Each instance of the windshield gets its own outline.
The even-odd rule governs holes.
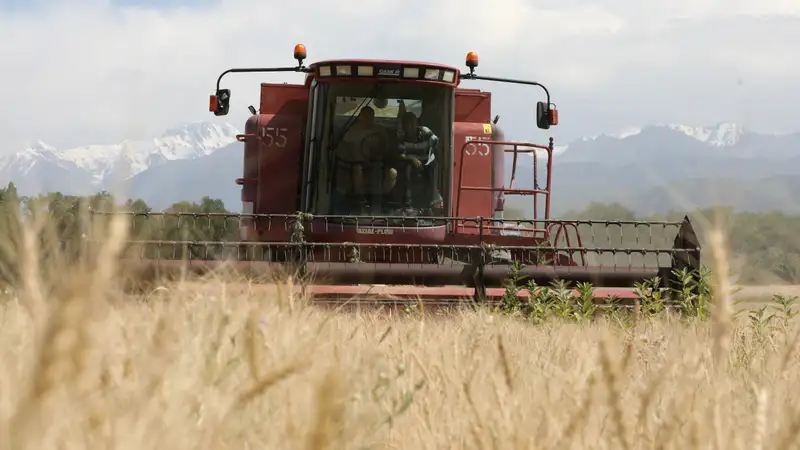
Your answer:
[[[351,115],[355,117],[365,107],[369,107],[374,110],[376,118],[397,118],[402,103],[406,109],[420,116],[422,112],[422,100],[414,99],[391,98],[389,99],[383,98],[375,99],[371,97],[337,97],[336,102],[336,110],[335,115],[340,116]]]
[[[444,200],[448,194],[446,172],[452,126],[452,87],[420,84],[337,82],[329,85],[325,96],[319,100],[324,106],[316,110],[323,114],[319,154],[315,155],[313,173],[318,174],[311,209],[316,214],[387,216],[385,215],[444,215]]]

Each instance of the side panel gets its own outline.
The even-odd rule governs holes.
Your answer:
[[[492,127],[490,122],[491,106],[491,93],[468,89],[456,89],[455,102],[455,115],[453,153],[453,180],[452,215],[458,217],[492,217],[496,204],[496,195],[488,190],[468,190],[463,188],[474,187],[489,189],[493,187],[493,152],[488,144],[480,144],[480,140],[492,140]],[[477,228],[460,228],[456,232],[463,233],[479,233]],[[463,162],[463,180],[462,177],[462,160]]]
[[[260,113],[276,115],[278,114],[299,116],[305,118],[307,114],[307,110],[309,95],[309,87],[304,85],[276,83],[261,83]]]
[[[261,110],[255,121],[248,121],[250,128],[245,132],[255,134],[256,138],[247,140],[245,152],[244,178],[257,174],[253,212],[257,214],[293,214],[299,207],[299,187],[301,176],[301,161],[304,144],[308,99],[308,88],[302,85],[278,84],[264,84],[261,90]],[[285,232],[284,227],[273,224],[257,224],[255,240],[283,239]],[[250,193],[247,189],[243,189],[243,195]]]
[[[455,107],[454,122],[490,123],[491,118],[491,92],[482,92],[477,89],[469,89],[459,88],[455,90]]]
[[[475,123],[456,123],[454,147],[455,157],[453,183],[453,216],[460,217],[491,217],[493,213],[495,204],[493,200],[495,195],[487,189],[492,188],[493,177],[492,152],[489,144],[481,144],[480,140],[491,140],[491,128],[485,124]],[[472,190],[467,188],[485,188],[486,190]],[[465,142],[470,144],[464,146]]]

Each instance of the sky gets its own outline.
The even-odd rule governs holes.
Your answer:
[[[558,142],[655,123],[677,123],[700,126],[730,121],[759,132],[800,132],[800,59],[795,48],[800,39],[800,0],[511,0],[337,0],[278,1],[261,0],[0,0],[0,58],[3,62],[4,106],[0,123],[0,154],[15,151],[38,139],[58,147],[153,137],[181,123],[196,121],[229,122],[243,128],[249,104],[257,105],[260,81],[302,81],[302,75],[230,75],[222,83],[232,90],[231,115],[219,119],[207,111],[208,99],[220,72],[232,67],[293,65],[292,52],[295,43],[306,44],[309,63],[319,59],[355,57],[425,60],[464,68],[465,53],[476,50],[480,57],[479,74],[535,80],[547,85],[560,112],[560,126],[545,132],[534,127],[535,104],[543,94],[531,87],[469,82],[472,86],[493,91],[493,107],[509,138],[544,141],[552,135]]]

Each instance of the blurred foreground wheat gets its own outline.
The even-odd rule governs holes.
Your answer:
[[[51,288],[32,270],[21,269],[23,288],[6,294],[1,306],[0,433],[3,449],[87,448],[122,449],[276,448],[337,449],[380,448],[429,449],[452,448],[596,449],[703,448],[728,449],[793,448],[800,425],[800,413],[791,392],[800,382],[797,349],[798,328],[787,322],[768,329],[725,319],[721,324],[689,323],[675,319],[642,320],[633,328],[602,321],[583,325],[552,322],[537,326],[486,312],[465,312],[451,316],[336,314],[315,309],[288,294],[267,295],[218,280],[201,285],[176,283],[137,299],[117,293],[113,260],[126,230],[111,226],[107,245],[80,265],[61,266],[58,286]],[[26,255],[36,255],[34,239],[23,240]],[[45,264],[28,256],[25,265]]]

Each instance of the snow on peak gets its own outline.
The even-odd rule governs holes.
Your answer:
[[[681,132],[688,136],[696,139],[700,141],[716,147],[724,147],[736,145],[744,134],[745,130],[742,126],[734,123],[723,122],[711,127],[695,127],[677,124],[670,124],[665,126],[671,129]]]
[[[668,129],[682,133],[687,136],[708,144],[715,147],[723,147],[736,145],[745,133],[745,129],[740,125],[733,123],[723,122],[710,127],[702,127],[679,124],[657,124],[644,128]],[[639,127],[630,126],[622,129],[615,133],[605,133],[593,136],[582,137],[581,141],[593,141],[602,137],[622,140],[642,133],[643,128]]]
[[[585,142],[597,140],[602,137],[617,139],[623,139],[640,134],[642,132],[642,128],[632,126],[628,126],[615,133],[604,133],[597,135],[591,136],[587,136],[580,139]]]
[[[56,148],[55,148],[44,142],[40,140],[38,140],[24,147],[19,153],[40,155],[43,154],[51,154],[57,152]]]
[[[57,149],[40,140],[38,140],[27,145],[22,149],[16,153],[0,159],[0,172],[5,171],[10,169],[16,173],[22,175],[28,174],[39,161],[52,161],[58,159],[58,153]]]
[[[640,134],[643,128],[637,127],[626,127],[619,131],[610,135],[612,137],[619,139],[623,139]]]
[[[221,147],[236,141],[236,136],[239,132],[237,128],[228,123],[220,124],[205,122],[184,124],[168,130],[153,141],[155,149],[168,159],[183,159],[187,157],[193,157],[206,155]]]
[[[87,145],[63,150],[59,150],[43,142],[38,141],[7,157],[0,159],[0,170],[29,170],[38,160],[45,159],[54,160],[60,165],[66,167],[77,167],[89,173],[93,184],[98,185],[111,181],[129,178],[153,166],[170,160],[191,159],[207,155],[236,141],[235,135],[239,132],[233,125],[225,123],[198,122],[200,123],[187,123],[168,130],[155,138],[136,141],[127,140],[117,143]]]

